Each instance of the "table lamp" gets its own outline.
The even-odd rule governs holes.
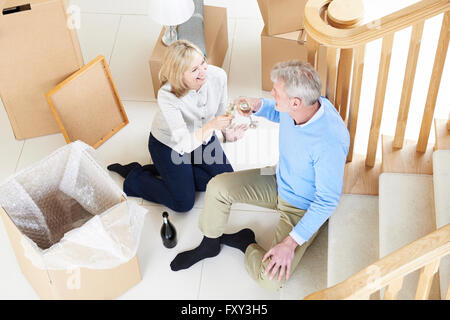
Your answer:
[[[192,15],[195,8],[193,0],[149,0],[149,16],[154,20],[165,27],[165,32],[162,38],[162,42],[167,46],[177,40],[177,33],[176,29],[177,25],[181,24],[188,20]]]

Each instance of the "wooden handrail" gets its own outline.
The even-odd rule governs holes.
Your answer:
[[[334,300],[339,299],[355,299],[366,298],[375,292],[386,286],[389,286],[384,298],[395,298],[404,277],[410,273],[424,267],[421,278],[427,281],[424,285],[419,282],[419,288],[425,287],[424,290],[429,291],[430,276],[437,270],[439,259],[450,253],[450,223],[439,229],[409,244],[381,259],[352,276],[346,280],[332,287],[311,294],[305,298],[309,300],[330,299]],[[422,298],[427,294],[420,294],[419,289],[416,298]]]
[[[384,37],[395,32],[408,27],[437,15],[450,9],[450,2],[447,0],[424,0],[372,22],[349,29],[341,29],[333,27],[323,20],[321,15],[332,0],[309,0],[305,7],[304,22],[306,30],[309,36],[319,43],[328,47],[345,48],[353,48]]]
[[[412,26],[410,45],[394,139],[393,147],[398,149],[403,147],[408,116],[424,23],[428,19],[444,12],[443,19],[424,112],[416,149],[420,153],[426,153],[440,83],[449,43],[450,7],[450,0],[423,0],[379,19],[362,25],[348,25],[344,28],[333,26],[330,22],[328,8],[332,0],[309,0],[305,7],[305,28],[309,38],[308,61],[319,69],[328,69],[324,80],[325,94],[335,106],[348,126],[350,134],[350,148],[347,161],[352,161],[353,155],[353,148],[355,143],[361,85],[353,81],[362,81],[362,76],[364,56],[356,57],[356,53],[360,54],[368,42],[383,39],[377,85],[366,156],[365,167],[375,167],[378,147],[389,68],[395,32]],[[322,59],[315,59],[316,50],[318,46],[327,50]],[[359,0],[346,0],[348,5]],[[354,77],[350,83],[352,71]],[[328,66],[323,66],[325,61]]]

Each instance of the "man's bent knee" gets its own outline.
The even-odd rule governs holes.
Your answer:
[[[278,281],[279,272],[276,273],[272,280],[270,279],[272,270],[270,270],[267,274],[266,276],[265,271],[265,265],[264,267],[262,263],[261,266],[260,272],[257,276],[256,280],[259,285],[263,288],[267,290],[274,291],[276,291],[283,287],[286,281],[285,279],[285,275],[284,275],[282,280]]]
[[[278,281],[278,271],[272,280],[270,281],[271,271],[265,276],[265,269],[268,264],[270,259],[266,260],[263,264],[262,260],[265,252],[260,246],[256,244],[251,244],[247,249],[245,256],[245,265],[248,273],[258,284],[258,285],[267,290],[276,291],[280,289],[285,283],[285,279]]]
[[[230,187],[230,182],[232,182],[232,177],[230,177],[231,173],[223,173],[214,177],[208,182],[206,190],[207,196],[220,197],[225,197],[228,193],[231,186]]]

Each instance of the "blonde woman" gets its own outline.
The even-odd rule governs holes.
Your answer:
[[[193,44],[184,40],[179,40],[169,46],[163,60],[159,76],[162,85],[158,92],[158,101],[159,109],[152,123],[148,146],[153,165],[141,166],[137,161],[126,165],[114,164],[107,166],[109,170],[116,172],[124,177],[124,192],[130,196],[140,197],[150,201],[162,204],[177,212],[188,212],[194,205],[196,191],[205,191],[207,183],[215,176],[221,173],[234,171],[225,155],[220,143],[214,133],[215,130],[221,130],[226,140],[234,141],[241,137],[247,127],[239,126],[227,131],[233,117],[225,115],[227,100],[227,76],[223,69],[208,64],[202,52]]]

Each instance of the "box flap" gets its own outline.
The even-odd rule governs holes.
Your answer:
[[[307,0],[257,0],[259,7],[265,26],[267,26],[267,33],[270,35],[275,35],[298,30],[303,28],[304,16],[304,8]]]
[[[261,14],[265,25],[269,24],[268,23],[268,19],[267,4],[267,0],[257,0],[260,11]]]
[[[67,143],[80,140],[96,148],[98,147],[123,127],[129,122],[116,88],[104,56],[100,55],[87,65],[76,72],[47,93],[47,99],[50,106]]]
[[[299,30],[287,33],[280,34],[274,35],[269,35],[267,26],[264,26],[263,31],[262,29],[261,36],[263,37],[267,37],[276,38],[295,41],[300,44],[305,44],[306,42],[306,38],[307,34],[305,30],[303,28]]]
[[[273,37],[281,38],[284,39],[297,41],[300,44],[304,44],[306,40],[306,33],[305,29],[301,29],[296,31],[282,34],[277,35],[273,35]]]

